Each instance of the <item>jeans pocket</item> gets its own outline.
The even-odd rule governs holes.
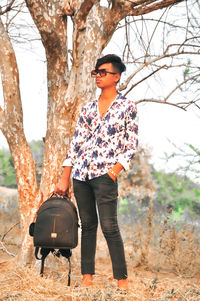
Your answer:
[[[108,173],[107,172],[104,176],[109,179],[114,183],[117,183],[117,177],[115,181],[110,177]]]
[[[104,198],[106,194],[106,198],[107,200],[108,196],[112,199],[116,199],[118,196],[118,183],[116,178],[115,182],[107,173],[105,174],[103,174],[99,179],[99,185],[102,186],[98,189],[100,194],[101,194]]]

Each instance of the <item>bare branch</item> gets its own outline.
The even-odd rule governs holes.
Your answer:
[[[193,77],[186,79],[183,81],[178,85],[164,98],[162,100],[158,99],[142,99],[137,101],[136,103],[149,102],[153,102],[175,106],[182,109],[186,111],[186,109],[190,106],[194,104],[198,107],[199,106],[195,103],[199,100],[187,102],[181,102],[173,103],[168,101],[168,100],[177,89],[180,89],[180,87],[189,81],[193,80],[194,78],[198,78],[198,77],[200,74],[198,74]],[[130,88],[126,94],[130,92],[139,82],[138,83],[134,85]],[[140,81],[141,83],[144,79],[148,78],[146,77]],[[162,68],[161,66],[160,70]],[[158,71],[157,69],[156,71]]]
[[[16,255],[8,251],[4,245],[2,241],[0,241],[1,245],[0,249],[7,253],[9,255],[15,257]]]
[[[192,77],[190,77],[186,79],[177,85],[168,95],[165,99],[167,101],[171,96],[177,89],[180,89],[180,87],[189,81],[194,80],[192,79],[198,78],[198,77],[200,74],[198,74]]]
[[[76,17],[77,22],[83,24],[84,24],[89,13],[91,9],[96,1],[97,0],[84,0],[81,5],[78,11],[78,13]],[[77,26],[80,28],[81,25]]]
[[[15,0],[11,0],[11,1],[3,11],[1,11],[1,6],[0,9],[0,15],[2,15],[10,11],[14,2],[15,2]]]
[[[195,103],[194,103],[197,108],[200,109],[200,106]],[[200,99],[197,100],[200,101]]]
[[[143,15],[151,12],[160,9],[166,8],[184,1],[185,0],[163,0],[161,1],[139,1],[138,3],[134,1],[123,1],[124,2],[125,2],[126,7],[125,8],[123,12],[124,15],[135,15],[133,16]],[[126,5],[127,3],[128,2],[129,2],[129,5]],[[139,2],[139,6],[138,4]],[[157,3],[154,3],[155,2]]]
[[[167,54],[167,50],[168,52],[169,48],[175,46],[173,45],[168,45],[166,51],[161,55],[153,59],[148,62],[142,62],[142,66],[129,76],[125,84],[122,85],[121,84],[119,89],[120,91],[126,89],[131,80],[141,71],[148,66],[152,66],[157,62],[163,59],[170,57],[170,58],[176,56],[184,55],[188,54],[199,55],[199,53],[197,52],[185,51],[170,53]],[[135,83],[132,87],[126,94],[132,90],[137,84],[148,78],[150,75],[140,81],[136,84]],[[167,66],[166,64],[160,67],[159,66],[158,72],[160,69],[165,68],[171,68],[171,66]],[[158,71],[153,71],[151,75],[153,75],[153,74]],[[194,76],[194,78],[196,77],[198,76]]]
[[[185,1],[183,0],[163,0],[159,1],[155,0],[143,0],[135,1],[127,0],[125,1],[121,0],[117,0],[114,2],[113,9],[114,11],[121,15],[121,19],[125,18],[127,16],[137,16],[146,14],[156,10],[161,9],[172,6],[176,4]]]
[[[184,107],[178,105],[178,104],[165,101],[165,99],[161,100],[162,99],[156,99],[152,98],[148,99],[144,98],[146,99],[141,99],[136,101],[136,105],[137,104],[144,102],[148,102],[146,103],[151,102],[162,104],[166,104],[169,105],[174,106],[183,110],[186,111]]]
[[[182,106],[184,104],[185,105],[185,109],[187,109],[189,106],[194,105],[199,109],[200,109],[200,106],[196,103],[199,101],[200,101],[199,97],[197,100],[193,101],[186,102],[184,103],[180,103]]]
[[[17,222],[16,224],[10,227],[6,233],[4,233],[4,235],[2,237],[1,241],[2,243],[4,239],[9,232],[18,225],[21,223]]]
[[[8,31],[8,28],[17,15],[22,12],[24,3],[22,2],[19,7],[15,12],[8,22],[6,24],[6,31]],[[13,10],[14,12],[14,9]]]
[[[129,22],[127,20],[127,16],[125,19],[125,23],[124,27],[125,29],[126,43],[124,47],[124,49],[122,57],[124,58],[126,49],[126,47],[128,52],[127,55],[128,58],[130,53],[133,60],[133,57],[134,59],[130,46],[130,27],[128,26]]]
[[[166,65],[164,65],[160,67],[145,77],[143,78],[139,81],[131,86],[128,90],[124,95],[128,95],[126,94],[130,93],[131,90],[139,84],[153,75],[162,69],[166,68]]]
[[[148,55],[148,53],[151,43],[152,40],[159,25],[160,21],[164,15],[166,11],[166,9],[160,17],[153,31],[150,39],[148,44],[148,48],[147,46],[145,57],[149,56]]]
[[[159,23],[164,25],[168,25],[172,28],[176,29],[180,29],[185,30],[185,27],[183,26],[174,24],[168,21],[169,22],[152,18],[145,18],[146,23],[147,22],[151,21],[152,22],[156,22],[156,24],[159,20]],[[143,16],[141,16],[141,19],[132,19],[132,21],[128,21],[127,24],[128,25],[130,25],[134,23],[135,24],[141,22],[145,21],[144,20]],[[117,30],[121,29],[127,25],[124,24],[122,25],[120,24],[117,29]],[[193,33],[191,32],[190,32],[191,34]]]

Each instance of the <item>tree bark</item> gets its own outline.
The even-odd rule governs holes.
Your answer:
[[[46,199],[53,190],[54,185],[57,181],[61,171],[61,166],[66,154],[67,147],[69,144],[79,109],[80,105],[84,103],[89,99],[94,97],[95,91],[94,80],[91,80],[90,73],[94,66],[97,59],[108,42],[118,23],[110,19],[108,12],[105,8],[101,8],[99,4],[94,1],[85,1],[80,4],[79,2],[73,3],[74,7],[69,7],[66,12],[66,6],[51,3],[51,10],[60,12],[52,16],[41,1],[37,1],[27,0],[26,2],[35,23],[39,30],[46,53],[47,61],[48,97],[47,130],[45,141],[45,149],[40,189]],[[73,14],[73,40],[72,63],[71,69],[69,74],[68,62],[67,41],[67,17],[61,13]]]
[[[25,137],[23,127],[23,117],[20,92],[19,87],[19,76],[17,64],[14,51],[8,35],[5,30],[0,18],[0,65],[2,80],[4,99],[4,108],[1,108],[0,117],[0,127],[7,140],[12,156],[15,168],[20,205],[20,220],[23,245],[21,257],[23,262],[27,262],[30,260],[29,255],[29,250],[31,245],[31,241],[27,234],[27,230],[28,226],[33,219],[34,211],[40,199],[39,192],[37,184],[36,175],[35,163],[31,152]]]
[[[27,7],[39,31],[46,54],[47,62],[48,96],[47,125],[43,165],[40,186],[37,185],[35,164],[23,131],[23,118],[19,86],[19,77],[15,55],[8,35],[5,31],[2,22],[0,22],[0,63],[4,94],[4,108],[0,108],[0,127],[8,142],[13,159],[16,172],[19,195],[22,233],[22,249],[19,261],[24,264],[30,261],[32,239],[28,235],[28,228],[33,219],[41,200],[45,200],[51,193],[61,173],[61,166],[66,154],[77,117],[80,106],[95,96],[95,82],[90,76],[90,72],[94,68],[96,60],[101,55],[102,51],[110,40],[118,24],[125,16],[142,14],[178,3],[180,0],[154,1],[128,1],[117,0],[109,1],[109,8],[101,7],[100,1],[92,0],[64,0],[58,1],[26,0]],[[67,48],[67,19],[70,15],[73,21],[73,45],[71,61],[69,71],[69,52]]]

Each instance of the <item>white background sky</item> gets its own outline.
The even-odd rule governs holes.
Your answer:
[[[200,128],[200,119],[194,110],[190,110],[186,112],[182,110],[172,106],[151,103],[149,104],[139,104],[138,107],[140,143],[148,146],[152,149],[153,163],[160,168],[164,168],[165,163],[162,159],[164,152],[171,153],[174,149],[167,139],[169,139],[181,147],[185,142],[200,146],[199,132]],[[44,63],[28,53],[26,55],[22,54],[18,59],[20,74],[20,79],[21,93],[24,116],[24,127],[26,136],[28,141],[35,140],[40,140],[45,136],[46,128],[46,106],[47,102],[46,89],[46,81],[45,77],[46,73],[46,68]],[[7,143],[2,133],[0,135],[0,147],[7,147]],[[1,106],[3,102],[3,96],[1,90]],[[132,94],[134,98],[134,91]]]
[[[138,104],[140,143],[151,148],[152,156],[152,162],[156,168],[169,169],[173,169],[178,163],[178,161],[172,161],[170,165],[168,165],[160,158],[164,157],[164,152],[171,153],[174,149],[168,140],[168,139],[175,143],[179,146],[183,146],[185,142],[190,143],[200,148],[199,129],[200,131],[200,117],[198,117],[199,112],[192,109],[186,112],[175,107],[151,103],[149,104]],[[37,55],[33,55],[30,51],[20,50],[16,52],[20,76],[21,93],[24,116],[24,124],[25,134],[28,141],[35,140],[40,140],[45,136],[46,128],[46,109],[47,105],[46,82],[46,66],[44,60],[44,51],[41,46],[38,50]],[[117,53],[118,45],[116,49],[113,42],[103,53]],[[0,131],[0,147],[8,148],[7,143],[2,133]],[[3,94],[0,86],[0,105],[3,106]],[[164,83],[170,82],[170,78],[166,76],[166,82]],[[134,90],[129,96],[134,98]]]

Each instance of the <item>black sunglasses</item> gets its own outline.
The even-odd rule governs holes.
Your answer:
[[[116,73],[107,71],[106,69],[99,69],[91,71],[91,75],[92,77],[96,77],[98,73],[100,76],[100,77],[104,77],[108,74],[106,73],[113,74],[118,74]]]

